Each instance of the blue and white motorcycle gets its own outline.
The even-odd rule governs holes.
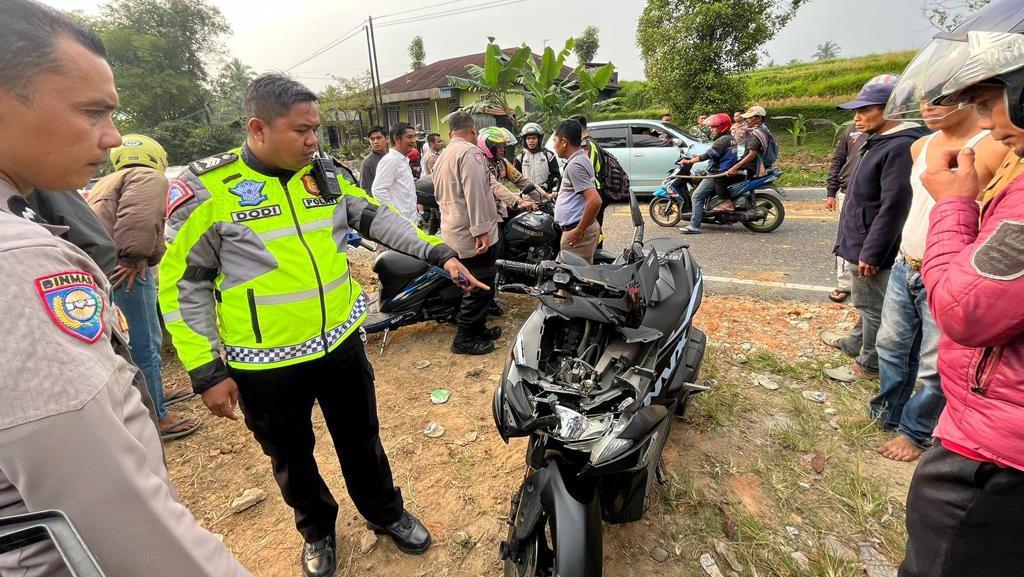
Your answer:
[[[771,168],[764,176],[736,183],[728,187],[735,205],[735,211],[714,211],[724,201],[714,194],[705,199],[702,223],[713,224],[727,224],[740,223],[753,232],[766,233],[775,231],[785,220],[784,191],[775,184],[784,172]],[[676,165],[669,173],[659,189],[655,191],[649,204],[649,214],[658,225],[668,227],[675,226],[684,218],[688,219],[692,214],[692,193],[701,179],[722,177],[708,174],[690,174],[690,166]]]

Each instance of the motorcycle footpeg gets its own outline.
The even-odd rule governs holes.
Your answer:
[[[711,387],[707,385],[703,385],[695,383],[683,383],[683,390],[695,393],[706,392],[704,391],[710,390]]]

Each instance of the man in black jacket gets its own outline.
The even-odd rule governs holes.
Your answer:
[[[890,84],[867,84],[853,101],[843,104],[838,108],[855,111],[855,126],[864,133],[857,166],[850,178],[840,231],[839,255],[856,268],[851,282],[852,302],[860,314],[862,334],[859,343],[853,334],[843,337],[826,332],[821,334],[824,342],[856,358],[854,364],[825,371],[832,378],[846,383],[862,378],[878,378],[878,360],[875,344],[889,272],[899,251],[900,234],[909,211],[912,197],[910,174],[912,168],[911,145],[929,131],[914,124],[887,120],[884,116],[884,108],[894,86]]]

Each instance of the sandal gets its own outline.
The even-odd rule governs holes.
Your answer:
[[[160,427],[160,434],[162,442],[183,437],[192,434],[201,427],[201,421],[195,418],[181,417],[169,425]]]
[[[190,399],[194,397],[195,393],[189,389],[178,389],[169,394],[165,394],[163,405],[165,408]]]
[[[850,296],[851,292],[848,290],[834,289],[827,297],[832,301],[838,303],[842,303]]]

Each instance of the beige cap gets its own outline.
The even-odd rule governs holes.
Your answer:
[[[740,116],[743,118],[748,119],[752,117],[757,116],[766,117],[767,115],[766,111],[763,107],[759,106],[752,106],[745,113]]]

